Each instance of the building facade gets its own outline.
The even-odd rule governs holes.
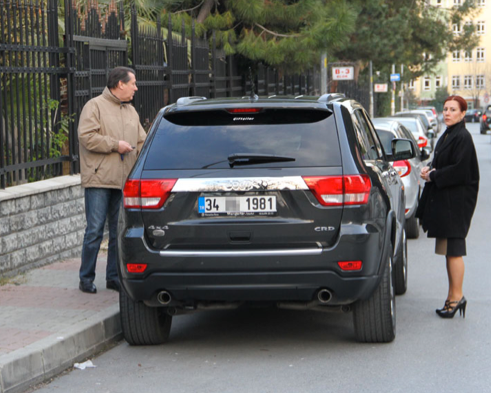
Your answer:
[[[435,73],[431,75],[424,75],[409,83],[408,88],[424,103],[433,100],[437,88],[447,86],[448,93],[462,96],[467,100],[469,108],[479,108],[491,103],[491,0],[476,0],[477,14],[472,18],[463,23],[473,23],[476,29],[476,33],[480,39],[478,46],[471,51],[456,51],[447,54],[446,60],[438,65]],[[446,8],[450,8],[461,5],[465,0],[429,0],[430,6]],[[453,34],[461,34],[463,25],[453,25]]]

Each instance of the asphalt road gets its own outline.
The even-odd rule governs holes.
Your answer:
[[[324,392],[491,392],[491,336],[488,329],[491,324],[491,300],[489,288],[491,265],[489,256],[491,207],[488,200],[491,195],[491,136],[479,134],[479,124],[469,124],[468,128],[473,135],[480,162],[481,185],[477,209],[467,241],[466,274],[463,290],[468,301],[466,318],[440,319],[433,310],[442,306],[446,296],[447,286],[444,258],[434,254],[434,241],[421,232],[420,239],[409,241],[409,287],[406,294],[397,298],[397,337],[393,343],[378,345],[356,343],[354,337],[351,314],[335,314],[269,309],[258,309],[207,312],[174,317],[169,344],[155,347],[131,347],[124,342],[91,361],[98,367],[81,371],[76,369],[37,389],[36,393],[57,392],[71,393],[92,392],[139,392],[143,393],[164,392],[221,392],[247,393],[252,392]]]

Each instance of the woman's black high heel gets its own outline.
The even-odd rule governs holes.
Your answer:
[[[444,304],[444,305],[441,309],[437,309],[435,310],[437,313],[445,310],[448,308],[449,304],[450,301],[447,299]]]
[[[453,318],[457,311],[458,309],[459,311],[461,316],[465,317],[465,313],[466,309],[467,301],[464,296],[460,301],[449,301],[447,300],[443,309],[437,309],[436,312],[440,317],[445,318]]]

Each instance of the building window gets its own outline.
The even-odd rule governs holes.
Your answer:
[[[484,89],[485,87],[485,80],[484,75],[477,75],[476,78],[476,88],[479,89]]]
[[[455,90],[459,90],[460,88],[460,76],[452,76],[452,89]]]
[[[436,6],[441,6],[442,4],[442,0],[436,0]]]
[[[472,89],[472,79],[473,79],[471,75],[465,75],[464,78],[464,89]]]
[[[410,80],[408,84],[408,88],[412,90],[416,89],[415,88],[415,82],[414,80]]]
[[[460,24],[453,24],[453,33],[456,34],[460,34],[462,30]]]
[[[478,21],[476,27],[476,31],[478,35],[484,35],[485,33],[485,21]]]
[[[462,4],[462,0],[454,0],[453,2],[454,6],[461,6]]]
[[[485,48],[484,48],[481,47],[476,49],[476,60],[479,62],[484,62],[485,60]]]
[[[436,76],[435,79],[435,88],[439,88],[442,87],[442,77],[440,76]]]
[[[423,80],[423,90],[425,91],[429,91],[431,88],[431,82],[430,77],[424,77]]]
[[[482,7],[484,7],[486,4],[486,0],[477,0],[477,6]]]
[[[464,54],[464,61],[468,62],[472,61],[472,52],[470,51],[465,51]]]
[[[453,51],[452,56],[453,62],[460,62],[461,58],[460,53],[460,51]]]

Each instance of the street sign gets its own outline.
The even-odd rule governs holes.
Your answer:
[[[384,84],[374,84],[374,92],[379,93],[383,93],[388,92],[388,84],[386,83]]]
[[[490,98],[488,93],[485,93],[484,96],[484,103],[487,104],[489,103],[489,98]]]
[[[396,74],[390,74],[390,81],[393,82],[399,82],[400,80],[400,74],[398,73],[394,73]]]
[[[354,78],[354,67],[349,66],[351,67],[333,67],[332,70],[332,76],[333,80],[353,80]]]

